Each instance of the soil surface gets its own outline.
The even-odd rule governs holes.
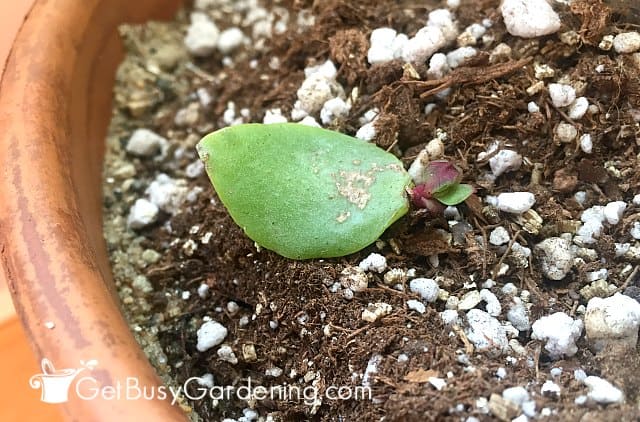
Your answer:
[[[516,296],[525,304],[531,322],[558,311],[582,320],[589,298],[620,292],[633,296],[640,291],[639,261],[616,253],[616,244],[638,244],[629,232],[640,219],[640,206],[631,203],[640,190],[640,63],[637,56],[601,49],[602,36],[639,29],[640,13],[629,1],[553,3],[563,22],[560,32],[527,40],[508,34],[496,0],[464,1],[453,11],[459,30],[490,19],[485,36],[474,44],[479,53],[440,78],[428,76],[428,64],[408,66],[400,59],[372,66],[366,61],[371,30],[386,26],[411,36],[425,24],[428,11],[448,6],[435,1],[263,1],[259,2],[272,21],[273,33],[269,38],[256,35],[255,2],[199,2],[215,5],[205,11],[221,30],[238,26],[249,40],[226,55],[217,50],[202,58],[187,53],[182,41],[189,25],[189,11],[181,11],[174,22],[121,28],[128,54],[118,74],[105,168],[105,234],[125,314],[147,355],[167,384],[181,385],[190,378],[212,373],[213,385],[240,387],[245,385],[314,387],[320,393],[316,401],[288,399],[182,400],[181,405],[194,420],[251,419],[251,408],[264,420],[400,421],[451,420],[511,420],[523,412],[510,402],[498,410],[502,390],[516,386],[526,387],[535,403],[535,418],[572,421],[639,420],[640,356],[637,351],[613,346],[595,354],[582,334],[576,355],[553,360],[544,349],[545,342],[531,338],[531,330],[511,331],[508,352],[478,352],[468,337],[464,309],[459,310],[460,322],[446,326],[440,314],[457,298],[484,287],[495,294],[503,309],[496,319],[508,325],[506,314]],[[354,136],[367,110],[379,109],[373,142],[399,156],[408,167],[433,137],[444,139],[445,157],[464,169],[464,182],[476,186],[476,195],[458,207],[458,220],[414,210],[397,222],[375,244],[358,253],[338,259],[292,261],[258,247],[234,224],[198,163],[194,146],[203,135],[234,122],[260,122],[276,108],[289,120],[307,67],[331,60],[338,69],[336,80],[351,100],[350,112],[323,126]],[[580,248],[571,271],[560,281],[546,279],[536,256],[514,254],[513,243],[532,250],[541,240],[578,231],[583,210],[614,201],[629,203],[619,224],[606,226],[596,242]],[[153,223],[133,230],[126,222],[131,208],[161,172],[169,176],[178,202],[164,207]],[[573,376],[576,368],[605,379],[625,393],[625,403],[574,402],[589,390]],[[578,120],[552,104],[545,83],[568,82],[593,106]],[[385,272],[367,271],[368,289],[349,293],[340,282],[343,271],[356,267],[373,252],[386,257]],[[502,212],[483,201],[487,196],[524,191],[535,194],[534,212],[520,216]],[[127,153],[126,146],[134,129],[147,128],[167,139],[161,153],[146,158]],[[523,156],[520,169],[493,178],[485,155],[493,141]],[[223,344],[230,347],[236,359],[216,346],[199,352],[196,330],[207,320],[217,321],[229,330]],[[422,299],[408,288],[411,278],[432,278],[440,285],[439,297],[421,313],[409,308],[406,301]],[[331,400],[322,395],[332,386],[370,386],[373,397]],[[389,304],[391,311],[372,322],[362,320],[362,311],[375,302]],[[487,240],[496,227],[504,227],[512,241],[496,247]],[[559,123],[573,126],[579,135],[565,142],[556,134]],[[577,142],[582,134],[591,134],[594,149],[587,154]],[[541,394],[541,387],[548,379],[560,386],[560,394]],[[594,282],[591,273],[606,268],[606,281]],[[441,391],[433,377],[445,380]],[[527,110],[533,100],[540,111]],[[457,48],[455,40],[444,52]]]

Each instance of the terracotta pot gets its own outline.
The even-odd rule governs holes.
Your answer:
[[[81,368],[80,360],[98,360],[97,368],[84,373],[96,379],[99,387],[126,383],[127,377],[135,377],[141,386],[156,387],[162,385],[129,330],[116,300],[102,232],[101,211],[101,176],[104,139],[110,113],[114,73],[123,51],[115,28],[121,23],[172,17],[180,0],[36,0],[18,34],[0,84],[0,264],[11,291],[15,305],[39,362],[45,358],[60,368]],[[166,400],[112,400],[108,399],[82,400],[71,392],[67,403],[60,404],[69,420],[113,421],[118,420],[184,420],[185,416]]]

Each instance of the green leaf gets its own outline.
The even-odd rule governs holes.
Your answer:
[[[436,192],[433,195],[437,200],[446,205],[452,206],[464,202],[473,192],[473,186],[466,184],[452,184],[444,190]]]
[[[374,145],[336,132],[292,123],[266,125],[250,124],[228,127],[207,135],[198,145],[198,151],[217,194],[234,220],[252,240],[264,247],[291,259],[305,259],[343,256],[358,251],[375,241],[391,224],[409,210],[405,189],[412,181],[397,158]]]

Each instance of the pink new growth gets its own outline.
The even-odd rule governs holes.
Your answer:
[[[435,214],[442,213],[445,207],[438,199],[438,194],[443,194],[449,189],[455,189],[463,177],[460,169],[451,162],[444,160],[431,161],[425,170],[426,175],[425,182],[414,187],[410,192],[412,202],[416,207],[426,209]]]

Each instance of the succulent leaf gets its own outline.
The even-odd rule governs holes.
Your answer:
[[[408,201],[405,190],[411,183],[410,177],[397,158],[374,145],[337,132],[291,123],[265,125],[247,124],[225,128],[205,136],[198,145],[198,151],[217,194],[234,220],[250,238],[262,246],[289,258],[302,259],[344,256],[357,251],[372,243],[394,222],[408,211]]]

